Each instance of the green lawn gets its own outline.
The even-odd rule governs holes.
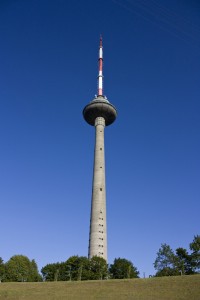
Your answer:
[[[0,300],[6,299],[11,300],[23,299],[26,300],[42,300],[83,299],[87,300],[94,299],[102,299],[106,300],[109,299],[118,300],[122,299],[145,300],[200,300],[200,275],[193,275],[191,276],[163,277],[159,278],[140,279],[120,280],[94,281],[70,282],[55,282],[33,283],[0,283]]]

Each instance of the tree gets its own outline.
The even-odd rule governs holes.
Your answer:
[[[89,272],[89,261],[87,257],[81,256],[82,257],[76,256],[72,256],[65,262],[66,268],[68,271],[68,280],[77,280],[75,281],[82,280],[88,280],[90,275]]]
[[[3,262],[3,260],[0,256],[0,282],[4,279],[5,273],[5,266]]]
[[[34,260],[30,261],[28,257],[21,255],[16,255],[11,257],[9,261],[5,264],[5,281],[38,281],[40,280],[40,276],[38,272],[37,264]]]
[[[104,258],[96,256],[94,256],[89,260],[90,274],[89,279],[94,280],[98,280],[107,279],[108,277],[108,266],[106,260]]]
[[[191,265],[191,255],[189,255],[186,249],[182,248],[177,248],[176,251],[176,258],[177,258],[176,262],[177,268],[181,274],[186,275],[194,274],[194,272]]]
[[[157,253],[157,257],[154,263],[154,267],[157,271],[156,276],[165,276],[178,275],[179,273],[176,266],[177,260],[176,256],[170,246],[166,244],[161,244],[161,247]]]
[[[194,236],[194,238],[192,242],[191,244],[190,242],[190,250],[192,251],[191,256],[191,264],[193,268],[194,272],[195,272],[199,273],[200,271],[200,235],[196,235],[198,236]]]
[[[192,242],[189,246],[191,251],[190,255],[186,249],[180,247],[176,249],[176,254],[173,252],[169,245],[165,244],[161,244],[161,248],[159,250],[157,254],[157,257],[154,263],[154,266],[157,271],[156,276],[182,275],[180,274],[188,275],[198,273],[200,272],[200,236],[198,236],[200,235],[194,236],[194,238]]]
[[[59,263],[49,264],[48,264],[41,269],[41,272],[45,281],[69,281],[86,280],[90,279],[90,263],[87,257],[71,256],[67,261]]]
[[[70,276],[69,270],[66,264],[66,262],[60,262],[62,263],[58,263],[55,272],[54,280],[57,281],[67,281],[71,279]]]
[[[44,281],[56,281],[58,280],[58,276],[59,272],[60,263],[51,263],[53,264],[48,264],[41,269],[41,272],[43,276]]]
[[[37,281],[42,281],[42,277],[39,273],[37,264],[35,260],[33,260],[35,259],[31,260],[30,265],[30,280],[28,281],[39,282]]]
[[[156,272],[155,276],[157,277],[170,276],[176,276],[181,275],[178,270],[170,267],[166,267]]]
[[[133,263],[130,261],[124,258],[116,258],[114,261],[114,263],[110,265],[109,271],[111,275],[111,278],[116,279],[134,278],[139,278],[139,273],[136,267],[134,267]]]
[[[78,269],[77,280],[89,280],[90,278],[90,260],[86,257],[82,256],[80,257],[79,258],[79,264]]]
[[[66,262],[67,267],[68,269],[70,280],[81,280],[81,274],[80,276],[81,272],[80,271],[81,267],[80,258],[77,256],[71,256]]]

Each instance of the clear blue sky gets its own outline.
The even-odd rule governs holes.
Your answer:
[[[200,67],[200,2],[196,0],[94,0],[79,1],[49,0],[1,0],[0,5],[0,197],[1,208],[0,227],[1,232],[0,255],[6,262],[13,254],[23,254],[37,261],[39,268],[48,263],[66,260],[71,255],[87,255],[89,228],[94,142],[94,128],[83,121],[82,109],[96,94],[97,65],[99,37],[103,33],[104,59],[104,93],[118,110],[118,120],[105,131],[106,153],[108,244],[109,264],[116,257],[123,257],[131,260],[139,270],[141,276],[154,273],[153,263],[161,243],[167,243],[174,249],[180,246],[187,248],[195,234],[199,234],[200,222]]]

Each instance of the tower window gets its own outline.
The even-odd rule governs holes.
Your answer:
[[[99,149],[102,150],[102,148]]]
[[[100,188],[100,191],[102,191],[102,188]]]

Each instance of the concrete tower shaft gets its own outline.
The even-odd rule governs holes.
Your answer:
[[[89,258],[90,258],[96,255],[105,258],[107,261],[107,239],[106,216],[106,196],[105,173],[105,168],[104,145],[104,134],[105,120],[101,117],[97,117],[95,121],[95,141],[94,164],[93,177],[92,196],[91,213],[90,228],[89,249],[88,254]]]
[[[105,171],[105,162],[104,139],[104,128],[114,122],[117,116],[117,112],[115,107],[111,104],[105,96],[103,96],[103,73],[102,69],[103,59],[103,55],[102,38],[100,38],[99,57],[99,63],[98,86],[97,95],[83,110],[83,115],[86,122],[91,125],[95,127],[95,140],[94,163],[93,174],[92,197],[91,205],[90,228],[88,256],[90,258],[94,256],[98,256],[102,257],[107,261],[107,234],[106,211],[106,194]]]

